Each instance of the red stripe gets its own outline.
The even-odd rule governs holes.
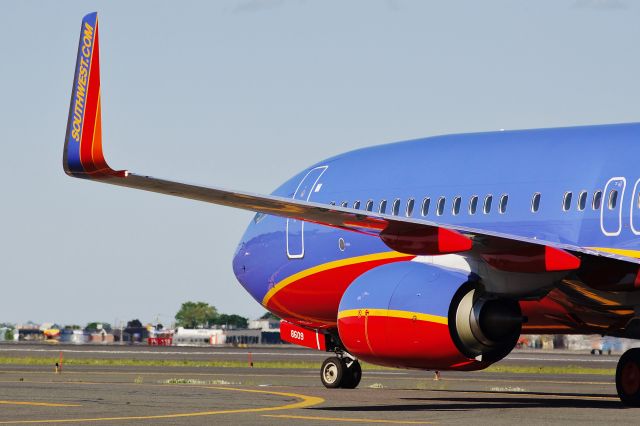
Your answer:
[[[93,49],[89,71],[89,75],[87,92],[83,124],[82,137],[80,147],[80,160],[86,173],[92,173],[99,169],[93,159],[94,130],[97,124],[96,114],[99,107],[100,75],[99,60],[98,26],[97,21],[96,22],[93,45]],[[102,157],[102,162],[104,162],[101,151],[101,142],[99,157]]]
[[[293,320],[304,320],[305,325],[315,328],[327,328],[336,326],[338,307],[343,294],[347,287],[359,276],[365,272],[377,266],[393,262],[409,260],[415,256],[406,256],[386,259],[382,259],[342,266],[326,270],[300,279],[285,286],[271,297],[267,303],[267,308],[283,318],[289,318]]]

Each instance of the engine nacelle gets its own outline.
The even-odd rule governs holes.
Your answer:
[[[492,298],[482,294],[481,286],[469,280],[468,274],[438,266],[413,262],[397,262],[374,268],[357,278],[347,289],[341,299],[338,316],[338,327],[340,339],[348,351],[362,360],[378,364],[397,367],[444,370],[469,370],[482,369],[507,355],[515,346],[521,330],[522,316],[518,302],[510,299]]]

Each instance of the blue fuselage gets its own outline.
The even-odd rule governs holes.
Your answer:
[[[640,212],[638,194],[640,173],[635,169],[640,138],[640,123],[566,128],[482,133],[439,136],[366,148],[343,154],[318,163],[300,172],[276,190],[275,195],[329,204],[334,203],[365,210],[370,199],[373,212],[378,212],[382,201],[386,200],[385,214],[394,214],[394,201],[398,200],[397,213],[440,223],[457,225],[554,242],[604,249],[628,250],[627,256],[640,249]],[[243,286],[261,303],[271,287],[292,275],[335,260],[389,251],[380,238],[309,223],[258,214],[248,228],[234,257],[234,272]],[[485,213],[486,196],[492,196],[490,210]],[[474,196],[478,199],[474,214],[470,210]],[[428,197],[428,212],[423,208]],[[539,204],[533,200],[539,193]]]

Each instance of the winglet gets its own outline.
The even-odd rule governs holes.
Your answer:
[[[97,12],[85,16],[82,21],[75,73],[69,112],[63,158],[63,166],[66,173],[71,176],[85,178],[98,178],[110,176],[126,176],[126,171],[117,172],[111,169],[105,160],[102,149],[100,84],[98,25]]]

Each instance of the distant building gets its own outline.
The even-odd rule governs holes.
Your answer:
[[[19,325],[15,328],[18,336],[17,340],[22,341],[41,341],[45,339],[44,333],[40,330],[40,326],[32,322],[27,322],[29,323]]]
[[[262,331],[257,329],[253,330],[249,329],[236,329],[234,330],[224,330],[225,338],[225,343],[230,344],[235,346],[248,345],[260,344],[262,340]]]
[[[247,345],[260,344],[262,339],[262,332],[258,329],[254,330],[248,329],[187,329],[179,327],[173,335],[173,345],[178,346],[196,346],[229,345]]]
[[[263,319],[251,320],[249,323],[249,329],[256,329],[261,331],[261,334],[259,344],[281,344],[282,342],[280,338],[280,319],[270,318],[268,319]]]
[[[221,345],[226,343],[225,330],[219,329],[187,329],[180,326],[173,335],[173,345],[178,346],[198,346]]]
[[[106,331],[105,329],[100,329],[88,334],[88,341],[91,343],[109,344],[114,342],[114,334]]]
[[[249,321],[249,329],[258,329],[264,331],[275,331],[279,332],[280,324],[280,320],[271,318],[272,319],[261,319],[253,320]]]
[[[83,330],[64,328],[60,333],[59,341],[62,343],[80,344],[84,344],[89,342],[89,335]]]
[[[138,320],[134,320],[127,323],[127,327],[122,330],[122,335],[119,331],[115,333],[116,337],[116,340],[126,343],[146,343],[149,336],[149,327],[143,326]]]

